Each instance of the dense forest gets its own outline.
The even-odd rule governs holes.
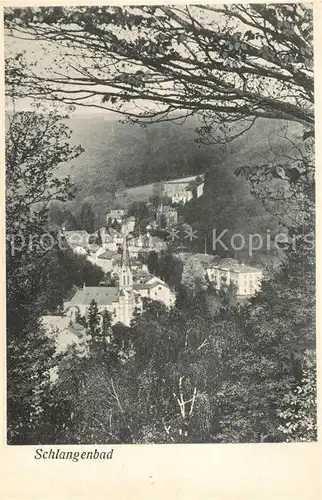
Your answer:
[[[90,202],[102,222],[108,208],[120,202],[120,198],[115,199],[115,193],[124,191],[124,189],[197,174],[205,173],[209,174],[208,191],[221,188],[225,190],[224,182],[229,183],[234,170],[239,166],[256,164],[256,159],[260,156],[263,162],[277,162],[295,148],[290,141],[298,142],[301,137],[301,127],[297,125],[288,125],[284,122],[269,120],[259,120],[252,129],[235,141],[224,146],[219,144],[201,145],[196,142],[196,128],[201,125],[197,118],[188,120],[181,125],[161,123],[143,127],[135,126],[113,119],[106,120],[102,114],[88,114],[70,118],[68,124],[73,133],[72,138],[74,144],[82,144],[84,153],[59,169],[60,175],[70,175],[77,189],[76,197],[71,206],[76,213],[85,199]],[[240,198],[244,200],[250,187],[240,179]],[[145,195],[143,190],[138,193],[140,199],[148,198],[152,191]],[[128,198],[125,202],[127,206],[131,201],[131,189]]]

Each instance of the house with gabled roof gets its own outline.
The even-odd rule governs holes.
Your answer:
[[[136,283],[134,285],[134,290],[139,293],[141,298],[146,298],[157,301],[161,302],[170,308],[170,307],[174,306],[176,298],[175,293],[171,291],[167,284],[159,278],[153,276],[153,277],[144,282]]]
[[[47,333],[55,341],[56,349],[58,353],[66,351],[68,347],[74,345],[80,348],[81,352],[85,348],[86,336],[86,328],[75,321],[73,322],[69,316],[62,316],[46,315],[41,317],[41,322]]]
[[[105,250],[104,248],[100,248],[97,252],[88,255],[87,259],[93,264],[98,266],[102,269],[104,273],[108,273],[113,271],[116,263],[121,256],[117,252],[113,251]]]

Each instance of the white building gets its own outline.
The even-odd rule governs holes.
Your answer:
[[[87,250],[86,249],[86,248],[79,246],[75,246],[77,247],[73,247],[73,250],[75,254],[79,255],[83,255],[87,256],[88,254]]]
[[[161,203],[157,211],[157,219],[159,224],[161,224],[162,217],[164,217],[166,224],[166,228],[170,228],[174,226],[178,223],[178,212],[176,208],[168,205],[164,205]]]
[[[117,222],[122,223],[123,217],[124,217],[125,211],[124,209],[113,209],[109,211],[109,212],[106,216],[107,223],[109,219],[111,219],[113,223],[116,219]]]
[[[195,195],[198,199],[203,193],[204,185],[203,176],[191,176],[185,178],[172,180],[165,183],[165,195],[171,198],[173,203],[186,203],[191,200]],[[200,178],[200,182],[196,182],[198,178]]]
[[[126,233],[128,234],[133,232],[135,226],[136,220],[134,216],[131,216],[127,218],[123,222],[121,231],[122,233]]]
[[[98,230],[98,231],[100,235],[102,243],[102,248],[105,250],[116,251],[117,249],[116,237],[116,233],[114,230],[110,229],[109,230],[104,227],[103,227]]]
[[[207,274],[209,281],[214,283],[215,289],[218,290],[224,285],[228,286],[232,284],[236,286],[236,295],[242,297],[252,296],[258,291],[260,290],[260,286],[263,275],[263,270],[258,268],[247,266],[243,264],[222,264],[218,263],[209,266],[207,269]]]
[[[70,346],[74,345],[78,346],[82,350],[84,347],[84,341],[86,341],[86,331],[84,327],[75,322],[71,322],[71,318],[68,316],[57,316],[47,315],[41,317],[42,325],[46,330],[49,335],[55,340],[56,350],[59,353],[64,352]]]
[[[142,299],[143,297],[162,302],[164,304],[169,308],[174,306],[176,298],[175,294],[171,291],[167,284],[162,280],[154,276],[143,283],[137,283],[133,285],[135,289],[140,295]]]
[[[160,238],[156,236],[151,236],[148,230],[146,234],[136,237],[138,238],[130,237],[128,241],[128,248],[130,256],[137,259],[139,253],[153,251],[159,252],[167,249],[167,243]]]
[[[113,271],[116,263],[120,257],[117,252],[113,252],[109,250],[105,250],[104,248],[100,248],[96,253],[89,254],[87,258],[91,263],[100,267],[104,273],[109,273]]]

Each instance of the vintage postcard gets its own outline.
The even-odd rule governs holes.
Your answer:
[[[161,498],[246,500],[319,498],[317,399],[317,242],[317,139],[321,134],[318,87],[320,72],[318,54],[321,3],[296,3],[104,4],[21,4],[3,3],[3,135],[3,256],[4,399],[5,415],[3,494],[4,499],[76,499],[80,498],[143,499]]]

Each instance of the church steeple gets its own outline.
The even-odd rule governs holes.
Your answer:
[[[126,233],[124,233],[123,246],[122,258],[121,263],[121,267],[130,267],[130,260],[128,248],[127,243],[127,237]]]
[[[128,249],[127,244],[127,240],[126,233],[124,233],[123,248],[122,256],[121,261],[120,284],[120,288],[128,291],[132,290],[133,286],[133,277],[130,264],[130,258]]]

